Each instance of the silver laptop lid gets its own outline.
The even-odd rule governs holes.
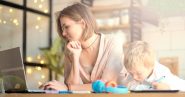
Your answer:
[[[27,90],[26,80],[25,75],[24,67],[21,54],[20,49],[18,46],[17,48],[7,49],[9,50],[0,51],[0,77],[4,78],[3,79],[3,82],[5,91],[18,91]]]

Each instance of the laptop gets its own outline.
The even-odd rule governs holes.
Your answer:
[[[24,67],[22,59],[21,52],[19,47],[15,47],[17,48],[7,49],[9,50],[0,51],[0,76],[3,80],[4,89],[6,93],[45,93],[45,91],[43,90],[30,90],[28,89],[26,80]]]

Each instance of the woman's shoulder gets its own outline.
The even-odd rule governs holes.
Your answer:
[[[101,34],[102,38],[104,38],[104,43],[111,44],[115,45],[113,44],[119,45],[123,45],[124,40],[123,42],[122,38],[124,38],[117,34]]]
[[[102,38],[103,36],[106,41],[113,40],[115,39],[115,34],[105,34],[101,33],[100,36],[101,34]]]
[[[118,38],[122,38],[120,37],[115,34],[101,34],[101,39],[102,37],[101,42],[100,46],[101,45],[103,45],[103,47],[105,51],[109,51],[113,53],[117,53],[115,54],[119,53],[122,54],[123,50],[123,41],[122,41]]]

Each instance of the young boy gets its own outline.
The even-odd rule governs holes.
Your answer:
[[[128,88],[132,90],[140,90],[153,89],[162,90],[160,89],[167,90],[178,90],[185,91],[185,80],[183,80],[176,76],[172,74],[168,68],[155,61],[156,60],[154,51],[153,50],[146,42],[141,41],[137,41],[130,44],[129,44],[124,53],[124,64],[127,70],[130,74],[133,81],[129,82],[128,84]]]

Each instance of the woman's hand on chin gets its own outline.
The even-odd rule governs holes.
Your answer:
[[[68,42],[67,47],[68,51],[69,49],[70,55],[81,57],[80,56],[82,50],[81,43],[78,41],[71,41],[69,42]]]

